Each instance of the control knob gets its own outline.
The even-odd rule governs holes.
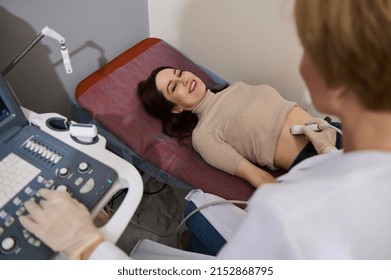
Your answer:
[[[17,242],[15,238],[13,237],[7,237],[1,242],[0,247],[1,245],[1,250],[6,253],[11,253],[17,246]]]
[[[78,166],[78,168],[79,172],[83,173],[87,172],[90,168],[90,165],[89,164],[85,162],[81,162]]]

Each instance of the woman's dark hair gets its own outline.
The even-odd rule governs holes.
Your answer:
[[[180,113],[173,113],[171,112],[175,105],[175,104],[167,100],[164,96],[162,92],[157,89],[156,82],[156,77],[159,72],[165,69],[174,69],[173,67],[165,66],[157,68],[151,72],[150,76],[145,80],[140,82],[137,89],[138,96],[145,109],[149,114],[162,121],[162,130],[166,135],[177,138],[181,140],[191,135],[198,122],[198,117],[194,114],[185,110]]]

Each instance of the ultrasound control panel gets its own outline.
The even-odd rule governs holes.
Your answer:
[[[68,192],[73,197],[85,205],[90,211],[115,182],[118,176],[115,170],[101,162],[68,145],[32,126],[24,128],[13,140],[5,144],[1,143],[0,156],[0,209],[0,259],[50,259],[55,253],[35,236],[23,228],[17,217],[28,214],[23,203],[28,200],[35,200],[38,204],[41,199],[39,190],[44,188]]]

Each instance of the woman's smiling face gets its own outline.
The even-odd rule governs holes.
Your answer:
[[[175,104],[175,106],[172,112],[175,113],[179,113],[183,110],[192,111],[205,96],[207,91],[206,86],[197,76],[190,72],[176,69],[169,68],[161,71],[157,74],[156,79],[156,85],[158,90],[162,92],[165,98],[169,101]]]

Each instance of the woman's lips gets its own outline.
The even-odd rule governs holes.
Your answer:
[[[193,80],[190,85],[189,89],[189,93],[191,93],[195,90],[197,86],[197,82],[194,80]]]

